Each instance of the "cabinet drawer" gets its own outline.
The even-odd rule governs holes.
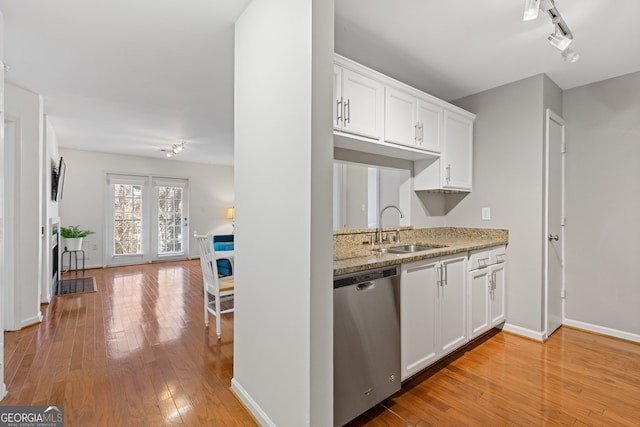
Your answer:
[[[471,251],[469,256],[468,269],[469,271],[478,269],[485,268],[492,264],[492,249],[481,249],[479,250]]]
[[[506,245],[483,249],[471,251],[470,250],[468,266],[468,271],[485,268],[495,264],[500,264],[506,262]]]
[[[506,262],[506,246],[502,245],[504,246],[499,246],[491,249],[490,258],[490,263],[493,264],[498,264]]]

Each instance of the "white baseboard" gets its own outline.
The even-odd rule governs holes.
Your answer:
[[[543,342],[547,338],[545,333],[532,330],[518,326],[513,324],[505,323],[503,329],[505,331],[526,337],[534,340]]]
[[[43,317],[41,312],[39,311],[37,315],[33,317],[25,319],[22,320],[19,324],[19,328],[21,329],[25,327],[40,323],[42,321]]]
[[[232,378],[231,385],[231,389],[262,426],[271,426],[276,427],[276,425],[267,415],[247,392],[239,383],[235,378]]]
[[[601,334],[639,343],[640,343],[640,335],[628,332],[618,330],[602,326],[597,325],[575,320],[568,319],[564,319],[563,324],[569,326]]]

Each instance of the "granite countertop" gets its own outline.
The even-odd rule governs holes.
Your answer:
[[[334,258],[333,267],[335,276],[361,271],[427,259],[496,246],[508,244],[508,230],[458,228],[441,228],[435,229],[409,230],[410,234],[399,243],[371,246],[367,245],[366,248],[361,248],[351,256],[342,252],[342,257]],[[384,247],[390,247],[411,244],[438,246],[434,249],[406,254],[395,254],[374,252],[372,249]]]

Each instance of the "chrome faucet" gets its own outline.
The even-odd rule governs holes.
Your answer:
[[[388,205],[381,209],[379,215],[378,219],[377,240],[378,243],[382,243],[383,240],[382,235],[382,222],[381,222],[384,211],[389,208],[394,208],[399,212],[400,216],[400,218],[404,218],[404,215],[401,209],[395,205]]]

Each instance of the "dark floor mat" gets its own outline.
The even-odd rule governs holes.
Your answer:
[[[54,294],[55,295],[65,295],[90,292],[95,292],[97,289],[95,283],[95,279],[92,277],[84,277],[80,278],[67,279],[58,281]]]

